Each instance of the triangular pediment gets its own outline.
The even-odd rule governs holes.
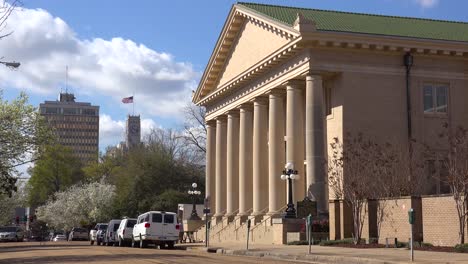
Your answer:
[[[299,36],[299,32],[292,27],[276,22],[259,14],[255,13],[241,5],[234,5],[227,19],[201,80],[198,88],[193,97],[193,101],[197,103],[206,96],[215,91],[219,88],[237,78],[250,68],[277,51],[286,46]]]
[[[271,31],[250,20],[245,20],[240,30],[236,39],[231,47],[229,55],[219,76],[217,87],[221,86],[234,78],[247,69],[282,47],[290,41],[290,40],[281,35]]]

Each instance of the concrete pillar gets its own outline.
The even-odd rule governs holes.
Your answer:
[[[320,213],[324,213],[328,211],[328,200],[326,196],[326,180],[325,159],[325,142],[324,129],[325,117],[324,113],[325,109],[324,94],[321,75],[310,75],[306,77],[306,128],[305,132],[306,136],[306,146],[307,180],[306,184],[307,188],[307,195],[313,200],[317,201],[317,211]]]
[[[247,211],[252,208],[253,204],[252,185],[252,175],[253,171],[252,166],[253,159],[252,155],[253,147],[253,112],[251,104],[245,104],[240,107],[239,143],[239,215],[245,216],[251,214]]]
[[[254,100],[254,115],[253,138],[253,212],[252,214],[257,216],[266,213],[262,211],[268,206],[268,155],[267,156],[268,148],[268,99],[259,97]]]
[[[206,124],[207,133],[206,144],[206,166],[205,189],[205,198],[208,199],[210,207],[213,213],[216,206],[215,196],[216,198],[216,187],[215,189],[216,183],[215,175],[216,161],[215,163],[216,157],[216,152],[215,148],[216,144],[216,121],[208,121]]]
[[[285,132],[284,125],[285,119],[284,98],[285,94],[284,91],[273,90],[269,95],[269,140],[268,144],[269,162],[269,192],[268,190],[269,198],[269,209],[268,214],[273,215],[278,214],[279,209],[285,205],[286,205],[286,191],[285,182],[281,180],[280,176],[285,164],[285,147],[284,140]]]
[[[221,116],[216,118],[216,183],[216,206],[215,217],[221,217],[224,215],[226,208],[226,147],[227,143],[226,139],[227,135],[226,133],[227,129],[227,124],[225,116]]]
[[[293,181],[294,188],[293,189],[293,199],[294,203],[304,199],[305,195],[304,163],[304,141],[303,108],[303,92],[300,85],[305,84],[301,81],[292,80],[287,82],[287,86],[286,121],[286,162],[290,162],[294,164],[294,169],[298,171],[299,179]]]
[[[239,200],[239,115],[238,111],[232,111],[228,113],[227,128],[227,193],[227,203],[226,216],[233,216],[238,208]]]

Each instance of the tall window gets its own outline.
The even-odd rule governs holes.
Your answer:
[[[424,104],[424,114],[446,114],[448,110],[448,86],[443,84],[425,84],[423,88]]]

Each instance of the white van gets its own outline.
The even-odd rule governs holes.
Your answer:
[[[166,245],[170,248],[173,248],[178,238],[180,226],[177,222],[176,212],[151,211],[140,215],[137,219],[137,222],[133,229],[132,247],[146,248],[148,244],[154,244],[163,249]]]
[[[115,244],[117,241],[116,237],[117,231],[119,227],[121,220],[117,219],[112,219],[108,224],[106,232],[104,236],[104,245],[109,246],[115,245]]]
[[[131,244],[133,232],[133,228],[137,221],[137,219],[131,218],[124,218],[121,222],[117,231],[117,234],[118,246],[122,247],[122,246]]]

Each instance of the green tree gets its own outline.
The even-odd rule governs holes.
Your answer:
[[[11,196],[12,192],[16,190],[16,180],[15,175],[19,172],[15,169],[19,166],[35,160],[39,151],[41,146],[46,143],[51,139],[51,132],[48,128],[44,120],[40,115],[36,108],[28,104],[28,98],[26,94],[22,93],[14,100],[10,102],[3,99],[2,92],[0,89],[0,193],[5,193]]]
[[[29,182],[30,186],[29,201],[30,206],[40,205],[46,202],[50,196],[56,192],[63,191],[72,185],[83,180],[84,176],[81,167],[81,162],[73,154],[70,148],[58,144],[45,146],[45,150],[36,162],[34,167],[30,170],[31,178]]]

